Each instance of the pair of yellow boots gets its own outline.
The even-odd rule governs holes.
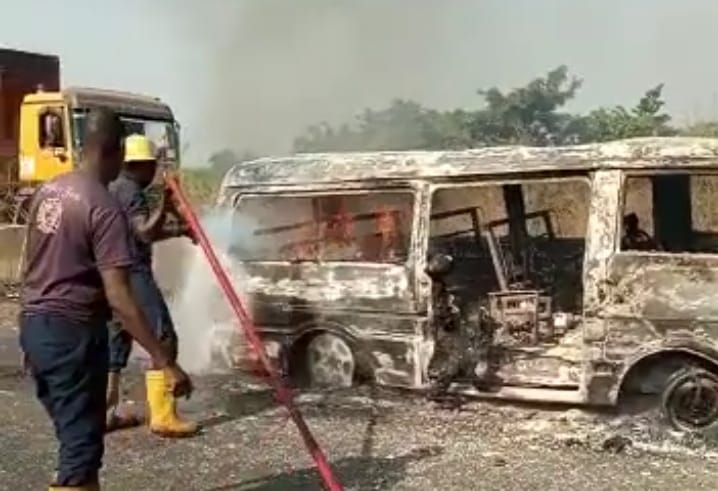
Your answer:
[[[188,437],[198,433],[198,424],[182,420],[177,414],[176,400],[173,394],[173,382],[163,370],[152,370],[146,372],[146,385],[148,413],[147,420],[151,432],[164,437],[177,438]],[[99,482],[77,487],[65,487],[51,486],[48,491],[100,491]],[[116,397],[111,394],[110,398],[119,398],[119,373],[110,375],[108,393],[117,393]]]

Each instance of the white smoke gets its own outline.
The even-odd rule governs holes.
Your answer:
[[[232,367],[234,359],[246,349],[244,334],[240,330],[239,322],[231,308],[201,248],[196,246],[189,256],[184,277],[170,306],[179,339],[179,363],[190,373],[196,374],[226,371]],[[250,246],[246,231],[251,229],[230,209],[215,209],[203,215],[201,222],[224,269],[230,278],[237,293],[249,312],[250,307],[242,288],[246,276],[237,260],[231,259],[229,252],[231,248],[246,248]]]
[[[173,298],[170,306],[179,340],[179,362],[188,373],[197,374],[221,372],[228,370],[232,364],[232,347],[242,340],[238,335],[238,325],[232,318],[232,314],[224,299],[224,295],[219,287],[207,260],[201,250],[192,250],[187,261],[185,279]]]
[[[246,346],[244,334],[202,250],[185,239],[178,239],[156,249],[156,260],[159,264],[158,280],[167,285],[172,292],[167,299],[179,340],[179,363],[188,373],[197,374],[223,373],[231,369],[237,356],[245,354]],[[246,249],[251,247],[250,237],[246,232],[253,229],[246,220],[238,217],[233,210],[214,209],[202,215],[201,222],[217,256],[232,282],[247,311],[251,312],[247,297],[242,291],[245,275],[237,260],[230,257],[229,250],[234,247]],[[146,354],[135,344],[134,358],[145,358]]]

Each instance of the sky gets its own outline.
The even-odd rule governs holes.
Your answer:
[[[170,103],[182,125],[186,164],[203,164],[213,152],[225,148],[275,154],[289,153],[292,141],[307,125],[322,121],[333,123],[349,121],[366,107],[382,107],[395,97],[409,98],[434,108],[479,107],[477,89],[495,86],[509,90],[564,63],[585,82],[570,110],[586,111],[601,105],[633,104],[645,90],[663,81],[669,110],[680,123],[718,117],[718,66],[715,49],[718,44],[718,3],[714,0],[339,0],[124,0],[120,2],[94,0],[0,0],[0,46],[60,55],[63,84],[128,90],[158,96]]]

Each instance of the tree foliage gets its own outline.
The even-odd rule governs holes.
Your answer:
[[[221,177],[231,168],[236,164],[239,163],[257,158],[257,156],[252,152],[246,150],[240,153],[238,153],[231,149],[223,149],[212,154],[209,159],[210,169],[212,173]]]
[[[304,134],[295,140],[294,149],[299,152],[320,151],[359,151],[406,150],[420,148],[430,149],[468,146],[471,142],[469,122],[464,111],[442,112],[428,109],[413,101],[398,99],[392,101],[388,108],[379,110],[367,109],[357,117],[353,125],[344,124],[337,129],[326,123],[310,126]]]
[[[478,109],[458,109],[443,111],[428,108],[414,101],[396,98],[384,109],[367,108],[350,123],[333,126],[325,122],[309,126],[294,142],[295,152],[317,152],[460,149],[493,145],[523,145],[546,146],[608,141],[633,137],[677,135],[718,138],[718,121],[701,121],[682,128],[672,126],[670,116],[665,110],[662,83],[647,90],[633,106],[618,105],[598,108],[585,114],[568,113],[564,107],[577,96],[583,81],[572,75],[566,66],[560,66],[530,81],[524,86],[505,91],[495,87],[477,90],[482,102]],[[231,149],[223,149],[210,156],[208,170],[186,170],[185,174],[193,184],[192,193],[200,201],[211,199],[213,189],[229,168],[238,163],[256,158],[255,154],[248,151],[238,152]]]
[[[514,89],[505,94],[496,87],[485,90],[477,92],[484,98],[485,108],[474,112],[471,119],[473,143],[479,145],[501,145],[505,144],[542,145],[558,144],[573,140],[573,118],[570,114],[559,111],[567,102],[574,98],[581,85],[582,81],[574,77],[570,77],[566,66],[560,66],[543,77],[532,80],[524,87]]]
[[[660,84],[646,92],[634,108],[628,109],[622,106],[616,106],[612,108],[600,108],[591,112],[583,121],[583,141],[607,141],[625,138],[647,136],[667,136],[676,134],[676,130],[669,125],[671,119],[669,115],[662,112],[665,102],[662,98],[663,85]]]
[[[681,129],[680,134],[684,136],[703,137],[707,137],[718,138],[718,121],[700,121]]]
[[[663,85],[659,84],[645,92],[633,107],[616,106],[599,108],[586,114],[574,114],[564,110],[565,105],[576,97],[582,85],[582,80],[570,74],[568,67],[560,66],[529,82],[525,86],[506,91],[494,87],[477,91],[483,103],[479,109],[442,111],[427,108],[414,101],[397,99],[384,109],[367,109],[357,117],[352,124],[343,124],[336,128],[326,123],[311,126],[295,140],[294,149],[299,152],[402,150],[417,149],[455,149],[493,145],[525,145],[544,146],[603,141],[642,136],[663,136],[686,133],[672,128],[670,116],[664,111]],[[690,134],[718,134],[718,123],[703,123],[690,129]]]

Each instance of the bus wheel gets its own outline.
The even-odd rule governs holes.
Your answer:
[[[711,372],[698,368],[686,368],[675,373],[668,381],[662,395],[662,410],[669,423],[675,428],[682,431],[693,432],[705,430],[715,424],[718,420],[718,377]]]
[[[306,367],[310,385],[317,387],[349,387],[353,385],[356,364],[354,355],[348,343],[340,337],[327,331],[313,337],[308,343],[306,349]]]

